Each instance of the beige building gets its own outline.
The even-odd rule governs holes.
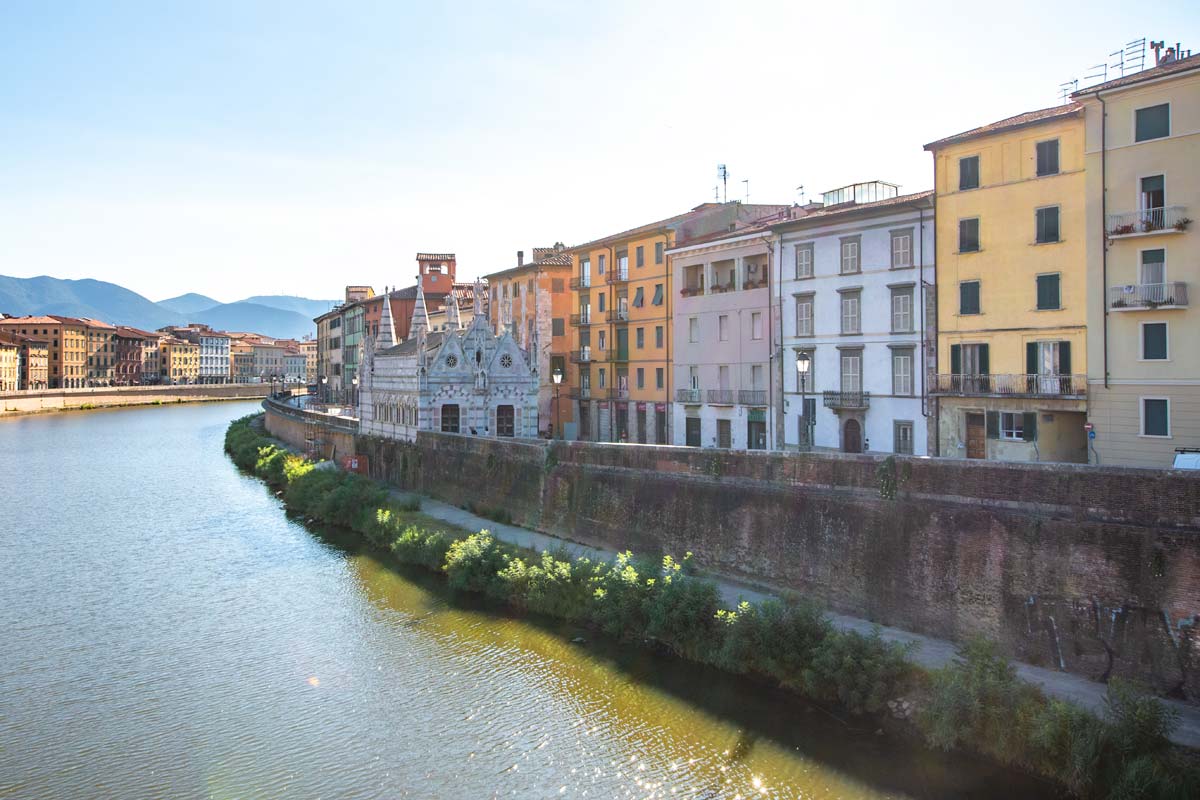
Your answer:
[[[1153,68],[1089,88],[1074,95],[1086,112],[1089,418],[1095,434],[1089,454],[1093,464],[1170,467],[1177,447],[1200,447],[1200,312],[1191,308],[1189,294],[1200,277],[1200,227],[1193,220],[1200,216],[1200,55],[1177,60],[1170,52]]]
[[[29,337],[47,345],[48,359],[49,388],[79,388],[86,385],[88,379],[87,356],[87,323],[79,319],[54,315],[11,317],[0,318],[0,330]]]
[[[11,392],[20,389],[20,365],[21,347],[16,344],[0,340],[0,392]]]
[[[311,384],[316,382],[318,357],[318,342],[314,339],[309,339],[300,342],[298,346],[300,351],[305,357],[305,382]]]
[[[191,384],[198,382],[200,361],[200,346],[191,342],[171,336],[161,338],[159,347],[160,357],[160,382],[164,384]]]

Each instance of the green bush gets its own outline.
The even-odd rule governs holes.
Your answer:
[[[663,560],[663,574],[646,598],[644,611],[646,622],[645,634],[668,645],[676,653],[693,660],[709,661],[720,648],[720,634],[724,632],[719,625],[717,614],[720,607],[720,595],[717,586],[711,581],[683,575],[682,565],[666,555]]]
[[[510,604],[515,608],[576,622],[588,616],[593,600],[593,579],[604,569],[584,557],[571,562],[565,554],[546,551],[527,562],[522,558],[513,556],[497,576],[502,584],[501,592]]]
[[[501,597],[505,594],[504,583],[496,576],[507,567],[511,557],[487,530],[450,543],[444,567],[449,586],[455,590],[485,593]]]
[[[619,553],[612,566],[595,576],[593,583],[593,605],[591,621],[607,634],[619,638],[635,638],[643,635],[647,624],[645,613],[646,602],[655,584],[655,578],[642,577],[647,571],[644,565],[639,569],[630,551]]]
[[[426,567],[431,570],[441,571],[446,561],[451,541],[444,532],[431,532],[419,529],[414,526],[409,526],[396,538],[390,543],[390,549],[400,562]]]
[[[854,714],[877,713],[884,709],[888,700],[901,693],[901,687],[911,674],[911,666],[907,659],[908,650],[899,644],[883,642],[876,630],[869,637],[853,631],[834,630],[814,649],[813,658],[803,674],[805,687],[812,697],[838,703]]]

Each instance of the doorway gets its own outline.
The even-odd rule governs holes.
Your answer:
[[[862,432],[860,422],[856,419],[850,419],[845,422],[843,429],[843,452],[850,453],[862,453]]]
[[[976,459],[986,459],[986,437],[985,416],[981,413],[966,413],[966,420],[967,438],[966,451],[967,458]]]

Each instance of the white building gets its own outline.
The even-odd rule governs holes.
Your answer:
[[[932,192],[899,196],[893,184],[874,182],[849,186],[824,194],[824,204],[806,206],[804,216],[775,225],[775,300],[782,325],[782,358],[775,369],[783,387],[781,422],[784,448],[808,447],[797,358],[807,357],[811,366],[804,386],[814,448],[825,450],[888,452],[928,455],[934,410],[926,394],[925,368],[934,368],[934,228]]]
[[[452,319],[447,330],[431,333],[424,295],[420,284],[408,340],[396,345],[389,303],[383,306],[378,339],[366,342],[360,374],[359,407],[360,431],[365,434],[412,441],[420,430],[487,436],[534,438],[538,437],[538,373],[527,352],[519,348],[509,329],[496,336],[482,310],[483,289],[477,282],[473,318],[466,328],[452,303]]]

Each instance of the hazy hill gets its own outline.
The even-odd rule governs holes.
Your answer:
[[[173,313],[185,315],[215,307],[222,303],[212,298],[196,293],[188,293],[179,296],[159,301],[157,304]]]
[[[306,335],[315,336],[316,326],[312,319],[295,312],[248,302],[238,302],[218,306],[188,315],[188,321],[205,323],[218,330],[259,332],[273,337],[300,339]]]
[[[336,300],[315,300],[294,296],[274,295],[272,296],[254,296],[246,298],[240,302],[262,305],[295,312],[309,318],[310,320],[328,311],[340,301]]]
[[[0,311],[15,315],[32,314],[53,314],[93,318],[109,322],[116,322],[150,330],[182,321],[178,315],[138,294],[115,284],[91,279],[73,280],[59,279],[47,276],[24,279],[0,276]]]

